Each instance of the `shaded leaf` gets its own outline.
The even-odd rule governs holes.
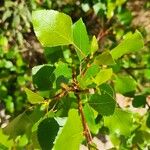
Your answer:
[[[95,94],[91,96],[89,102],[88,102],[92,108],[93,107],[99,114],[104,115],[106,116],[111,115],[114,113],[116,103],[112,96],[110,96],[110,95],[106,93],[101,95],[99,94]]]
[[[72,22],[71,18],[67,15],[54,10],[37,10],[32,13],[32,21],[34,29],[34,31],[37,37],[42,44],[43,46],[47,47],[51,47],[63,45],[67,45],[72,43],[72,32],[71,25],[72,27]]]
[[[59,60],[61,58],[63,58],[63,54],[62,47],[60,46],[56,46],[58,47],[45,47],[44,50],[44,54],[46,57],[46,61],[47,59],[48,63],[52,63],[53,64]]]
[[[146,104],[146,96],[144,95],[136,95],[138,96],[134,96],[134,98],[132,102],[132,105],[135,107],[144,107]]]
[[[13,120],[3,129],[4,133],[10,136],[10,138],[14,138],[15,139],[18,135],[22,135],[26,133],[29,133],[29,131],[32,125],[32,120],[30,120],[30,119],[26,113],[25,112],[19,115]]]
[[[59,128],[59,126],[57,122],[54,118],[47,118],[45,119],[39,124],[37,134],[38,140],[42,150],[48,150],[52,149],[53,145],[53,143],[57,135]]]
[[[33,83],[37,86],[39,90],[49,90],[52,85],[52,83],[51,78],[50,78],[54,70],[54,67],[50,65],[46,64],[47,65],[42,65],[36,66],[32,68],[32,75]]]
[[[8,137],[15,139],[17,136],[25,134],[28,136],[32,135],[31,134],[31,129],[34,123],[35,123],[44,115],[43,111],[41,111],[39,107],[36,107],[33,111],[29,111],[23,112],[23,113],[19,115],[15,118],[4,128],[3,129],[4,133],[8,135],[10,136]]]
[[[113,88],[108,84],[104,83],[105,84],[101,84],[99,87],[102,94],[105,94],[106,93],[113,97],[115,97],[115,94]]]
[[[150,128],[150,114],[149,112],[146,122],[147,127]]]

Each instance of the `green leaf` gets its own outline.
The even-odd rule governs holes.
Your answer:
[[[42,44],[43,46],[47,47],[51,47],[63,45],[67,45],[72,43],[72,30],[71,25],[72,27],[72,22],[71,18],[67,15],[54,10],[37,10],[32,13],[32,19],[34,30],[35,33],[37,37]]]
[[[122,76],[124,75],[116,77],[114,84],[115,83],[114,85],[115,89],[116,92],[129,96],[131,95],[131,97],[134,93],[136,89],[136,82],[132,77],[128,76]]]
[[[112,18],[114,14],[114,9],[115,11],[116,6],[115,2],[111,2],[111,0],[106,0],[108,1],[107,4],[107,14],[106,14],[108,19]]]
[[[150,112],[149,112],[146,122],[147,127],[150,128]]]
[[[25,91],[27,95],[28,101],[32,104],[34,104],[43,103],[44,99],[43,97],[42,97],[38,94],[33,92],[27,88],[25,88]]]
[[[2,144],[4,146],[11,148],[13,144],[13,140],[10,140],[8,139],[9,137],[3,133],[2,129],[0,129],[0,146]],[[1,146],[0,148],[1,150]],[[3,149],[2,148],[2,150],[3,150]]]
[[[138,95],[134,96],[134,98],[132,102],[132,105],[135,107],[145,107],[146,103],[146,96],[144,95]]]
[[[125,38],[118,46],[111,50],[111,52],[110,52],[113,58],[113,59],[117,59],[123,55],[125,54],[139,50],[143,48],[144,44],[143,38],[140,32],[138,31],[134,32],[136,33],[127,34],[126,33]]]
[[[54,118],[47,118],[45,119],[39,124],[37,133],[38,139],[40,145],[42,150],[51,150],[53,146],[53,143],[57,135],[59,128],[59,126],[57,122]]]
[[[35,123],[42,117],[44,116],[43,111],[41,111],[39,107],[36,107],[33,111],[29,111],[23,112],[23,113],[19,115],[10,122],[3,130],[5,134],[9,135],[9,137],[15,139],[17,136],[25,134],[28,136],[32,135],[31,134],[31,129],[34,123]]]
[[[93,78],[93,80],[98,86],[103,83],[104,83],[110,79],[111,79],[112,73],[113,73],[111,68],[107,69],[104,69],[100,70],[100,72],[95,76],[97,77]]]
[[[44,50],[44,54],[46,58],[46,60],[47,60],[49,64],[53,64],[59,60],[61,58],[63,58],[63,54],[62,47],[60,46],[56,46],[58,47],[45,47]]]
[[[118,14],[117,16],[118,20],[122,23],[120,24],[126,25],[130,25],[131,22],[133,17],[132,16],[132,12],[128,10],[126,10],[123,12]]]
[[[92,77],[93,79],[99,71],[100,69],[100,67],[98,65],[94,64],[92,64],[87,70],[84,75],[85,76],[78,76],[78,81],[81,87],[84,88],[89,85],[93,83],[92,81]]]
[[[111,96],[107,93],[101,95],[99,94],[95,94],[91,96],[89,102],[88,102],[92,108],[93,107],[99,114],[107,116],[112,115],[114,112],[116,103],[112,96]]]
[[[98,44],[97,40],[95,36],[93,36],[91,43],[91,54],[95,53],[98,49]]]
[[[31,129],[32,124],[32,120],[30,120],[30,119],[26,113],[25,112],[19,115],[13,120],[3,129],[4,133],[10,136],[10,138],[14,138],[15,139],[18,135],[22,135],[29,132],[30,127]]]
[[[108,127],[111,133],[115,133],[120,135],[124,135],[126,136],[130,135],[130,134],[132,130],[133,122],[132,118],[132,114],[128,112],[122,110],[118,108],[114,111],[116,112],[111,116],[107,117],[104,117],[104,125]]]
[[[68,119],[62,130],[58,136],[55,142],[54,149],[55,150],[78,150],[81,142],[82,142],[83,136],[83,129],[81,121],[81,119],[78,114],[78,111],[74,109],[70,109]]]
[[[77,52],[77,54],[80,60],[81,60],[88,55],[90,51],[89,50],[90,46],[89,48],[89,40],[85,25],[82,20],[83,19],[79,19],[73,26],[73,38],[74,44],[72,45],[74,45]]]
[[[67,78],[72,78],[72,69],[68,67],[68,64],[66,63],[62,63],[64,62],[59,61],[57,64],[56,68],[54,72],[54,73],[57,79],[59,76],[63,76]]]
[[[109,51],[106,51],[101,54],[95,57],[94,63],[100,65],[111,65],[115,63]]]
[[[33,83],[37,86],[39,90],[44,90],[42,91],[46,90],[49,90],[52,85],[51,76],[54,70],[54,67],[50,65],[46,64],[48,65],[42,65],[36,66],[32,68],[32,75]]]
[[[101,84],[99,87],[102,94],[105,94],[106,93],[113,97],[115,97],[115,93],[113,88],[108,84],[104,83],[105,84]]]
[[[95,120],[95,116],[94,113],[93,108],[90,107],[89,104],[85,104],[83,111],[84,111],[85,118],[90,129],[90,130],[93,134],[97,134],[99,130],[99,124],[96,124]]]

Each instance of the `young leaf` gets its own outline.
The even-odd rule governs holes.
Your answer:
[[[115,97],[115,93],[112,87],[108,84],[104,83],[105,84],[101,84],[99,87],[101,92],[101,94],[105,94],[106,93],[113,97]]]
[[[45,99],[38,94],[33,92],[27,88],[25,88],[25,90],[28,100],[31,104],[35,104],[42,103],[44,100]]]
[[[91,43],[91,54],[92,54],[96,51],[98,50],[98,44],[97,40],[95,36],[93,36]]]
[[[82,20],[83,19],[79,19],[73,26],[73,37],[74,45],[76,49],[79,59],[81,60],[88,55],[90,51],[89,50],[89,40],[85,25]]]
[[[113,73],[111,68],[107,69],[104,69],[100,70],[100,72],[95,76],[97,77],[93,78],[93,80],[98,86],[102,84],[103,83],[104,83],[110,79],[112,75],[112,73]]]
[[[54,149],[55,150],[78,150],[81,142],[82,142],[83,136],[83,129],[81,121],[81,119],[78,114],[78,111],[74,109],[71,109],[69,112],[69,114],[68,119],[61,132],[58,136],[55,142]]]
[[[84,88],[90,84],[92,84],[92,79],[91,81],[92,77],[94,78],[98,72],[99,72],[100,68],[98,65],[94,64],[92,64],[87,70],[84,75],[85,76],[78,76],[78,81],[81,87]]]
[[[133,123],[132,118],[132,114],[128,112],[122,110],[118,108],[114,111],[116,112],[111,116],[107,117],[104,117],[104,125],[108,127],[111,133],[116,133],[116,134],[128,136],[131,132]]]
[[[54,73],[57,79],[59,76],[63,76],[67,78],[71,78],[72,76],[72,69],[68,67],[68,64],[66,63],[62,63],[64,62],[59,61],[57,64],[56,68],[54,72]]]
[[[37,10],[32,13],[32,20],[35,33],[37,37],[42,44],[43,46],[47,47],[51,47],[63,45],[67,45],[72,43],[72,32],[71,25],[72,27],[72,22],[71,18],[67,15],[54,10]]]
[[[112,96],[111,96],[107,93],[101,95],[99,94],[95,94],[91,96],[89,102],[88,102],[92,108],[93,107],[99,114],[107,116],[112,115],[114,112],[116,103]]]
[[[143,48],[144,44],[143,38],[140,32],[138,31],[134,32],[136,33],[130,34],[125,35],[125,38],[118,46],[111,50],[111,52],[110,52],[113,58],[113,59],[117,59],[123,55],[125,54],[139,50]]]
[[[8,149],[9,146],[10,149],[13,145],[13,140],[10,140],[8,139],[9,137],[3,133],[2,129],[0,129],[0,145],[1,145],[2,145],[7,147],[6,149]],[[0,148],[1,150],[4,150],[2,149],[1,148],[1,146],[0,146]]]
[[[39,124],[37,134],[38,140],[42,150],[48,150],[52,149],[53,145],[53,143],[57,135],[59,128],[59,126],[57,122],[54,118],[47,118],[45,119]]]
[[[39,89],[40,90],[44,90],[42,91],[46,90],[49,90],[50,86],[51,88],[52,82],[51,80],[53,79],[50,78],[54,70],[54,67],[50,65],[46,64],[48,65],[42,65],[36,66],[32,68],[32,76],[33,82]]]
[[[95,57],[94,63],[100,65],[110,65],[115,63],[109,51],[106,51],[101,54]]]
[[[136,81],[132,78],[129,76],[118,76],[117,78],[116,76],[114,87],[115,87],[115,91],[125,95],[129,96],[133,94],[134,94],[134,93],[136,89]]]
[[[99,130],[99,124],[96,124],[95,120],[95,116],[93,111],[93,107],[92,109],[89,104],[85,104],[84,109],[83,108],[84,112],[85,118],[89,127],[91,132],[95,134],[97,134]]]

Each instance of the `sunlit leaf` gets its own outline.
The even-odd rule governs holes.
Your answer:
[[[113,59],[117,59],[123,55],[129,53],[134,52],[143,48],[144,44],[143,38],[140,32],[138,31],[134,32],[136,33],[130,34],[125,35],[125,39],[123,39],[121,43],[118,46],[111,50],[111,54],[113,58]]]
[[[106,51],[101,54],[95,57],[94,63],[100,65],[110,65],[115,63],[109,51]]]
[[[72,22],[71,18],[67,15],[54,10],[37,10],[32,13],[32,21],[34,29],[34,31],[39,40],[42,44],[42,45],[46,47],[50,47],[62,45],[67,45],[72,43],[72,32],[71,25],[72,27]]]
[[[132,114],[128,112],[122,110],[118,108],[114,111],[116,112],[111,116],[107,117],[104,117],[104,125],[108,127],[111,133],[115,133],[119,135],[123,135],[127,136],[130,135],[130,134],[132,130],[133,122],[132,118]]]
[[[45,99],[38,94],[33,92],[27,88],[25,88],[25,91],[27,95],[28,100],[31,104],[35,104],[42,103],[44,100]]]
[[[90,46],[89,48],[89,40],[85,25],[82,20],[83,19],[79,19],[73,26],[73,39],[76,51],[77,51],[78,56],[80,60],[82,59],[89,54],[90,51],[89,50]]]
[[[115,87],[115,91],[117,92],[128,96],[133,95],[136,89],[136,84],[137,86],[136,82],[132,77],[128,76],[122,76],[124,75],[116,77],[114,87]]]
[[[91,52],[92,54],[98,50],[98,44],[97,40],[95,36],[93,36],[91,43]]]
[[[111,79],[112,73],[113,73],[111,68],[107,69],[104,69],[100,70],[100,72],[95,76],[97,77],[93,78],[93,81],[98,85],[102,85],[100,84],[104,83],[110,79]]]
[[[79,116],[78,111],[74,109],[73,109],[69,111],[69,114],[68,119],[62,130],[58,136],[55,142],[54,149],[55,150],[78,150],[79,148],[79,146],[83,138],[83,130],[82,126],[81,119]]]

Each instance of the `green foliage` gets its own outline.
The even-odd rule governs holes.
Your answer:
[[[111,50],[111,54],[113,58],[113,59],[117,59],[123,55],[125,54],[139,50],[142,48],[143,48],[144,45],[142,36],[140,32],[136,31],[134,34],[130,33],[127,34],[126,33],[125,38],[118,46]]]
[[[20,111],[24,107],[25,101],[25,95],[22,90],[23,86],[27,83],[29,83],[31,79],[30,78],[28,74],[25,70],[29,67],[27,65],[24,61],[20,54],[16,48],[11,48],[13,49],[7,50],[5,49],[5,45],[0,45],[0,60],[1,58],[0,65],[0,101],[6,106],[6,110],[10,113],[14,113],[16,111]]]
[[[89,50],[89,40],[86,29],[85,25],[82,20],[83,19],[79,19],[76,23],[75,22],[72,28],[73,28],[73,41],[76,46],[74,47],[76,48],[79,59],[81,60],[86,56],[88,55],[90,51]]]
[[[116,92],[118,92],[125,95],[133,95],[136,89],[136,82],[132,77],[128,76],[119,76],[121,77],[116,77],[115,84],[115,88]]]
[[[69,16],[66,15],[62,13],[53,10],[47,11],[49,10],[41,10],[33,12],[32,16],[32,20],[34,28],[36,35],[42,44],[43,46],[48,47],[48,46],[51,47],[63,45],[67,45],[72,43],[72,32],[71,30],[72,22]],[[47,19],[50,18],[52,19]]]
[[[132,103],[132,107],[145,107],[147,104],[146,98],[149,92],[145,89],[139,93],[137,91],[140,87],[136,78],[140,74],[131,71],[130,67],[133,68],[138,65],[139,61],[135,56],[141,53],[139,50],[143,49],[143,39],[141,33],[137,29],[134,33],[128,32],[130,29],[123,26],[131,23],[132,17],[131,13],[122,6],[126,4],[126,0],[118,1],[107,0],[102,2],[92,1],[85,1],[78,11],[79,17],[71,19],[68,14],[74,10],[72,4],[78,5],[74,2],[65,1],[60,8],[67,14],[53,10],[41,10],[33,11],[32,15],[32,19],[34,31],[38,39],[44,47],[44,51],[48,64],[44,64],[33,67],[32,72],[32,77],[34,88],[39,92],[34,92],[25,87],[25,90],[30,107],[24,112],[12,120],[3,130],[5,134],[9,135],[10,140],[12,137],[16,143],[8,144],[4,142],[0,142],[0,147],[18,148],[35,149],[47,149],[78,150],[81,144],[87,144],[89,149],[96,149],[92,141],[92,137],[98,134],[108,134],[114,146],[120,149],[128,149],[135,146],[141,149],[148,146],[149,138],[149,122],[150,118],[148,112],[144,117],[123,109],[119,108],[116,99],[116,92],[133,98]],[[94,16],[99,17],[98,24],[102,29],[96,38],[95,36],[88,36],[86,26],[83,21],[86,18],[81,19],[81,9],[86,12],[94,7]],[[53,7],[55,8],[63,2],[49,2],[47,0],[43,1],[32,2],[32,6],[37,7],[38,2],[42,8],[46,3],[48,8]],[[4,60],[1,64],[4,68],[12,70],[13,66],[13,62]],[[140,59],[144,60],[142,65],[149,67],[148,63],[149,56],[141,55]],[[3,49],[7,48],[7,40],[5,37],[0,40]],[[7,94],[7,87],[2,85],[0,89],[4,98]],[[150,73],[145,69],[144,79],[149,79],[148,74]],[[19,59],[16,64],[24,64],[23,59]],[[12,106],[9,102],[13,98],[9,98],[5,105]],[[107,35],[111,34],[107,39],[103,38]],[[16,81],[22,81],[21,77]],[[118,41],[122,42],[117,46]],[[132,58],[130,63],[128,58]],[[144,78],[140,78],[141,83]],[[104,26],[106,24],[106,31]],[[115,12],[117,17],[114,16]],[[77,21],[73,23],[76,19]]]
[[[114,113],[115,105],[115,100],[107,93],[103,94],[99,95],[101,94],[95,94],[91,96],[89,102],[90,106],[94,108],[98,113],[104,116],[107,115],[105,116],[112,115]]]
[[[47,118],[45,119],[39,124],[37,134],[39,143],[42,149],[43,150],[52,149],[54,140],[55,140],[55,138],[57,135],[58,129],[59,131],[59,126],[57,122],[54,118]]]
[[[25,91],[27,95],[28,101],[32,104],[34,104],[43,103],[44,99],[44,98],[39,95],[38,94],[33,92],[27,88],[25,88]]]
[[[83,131],[82,124],[80,118],[78,114],[78,111],[74,109],[69,110],[68,119],[62,130],[59,134],[57,138],[56,139],[55,143],[54,150],[64,149],[65,150],[71,150],[69,149],[75,150],[79,149],[80,144],[83,138]],[[71,126],[71,131],[70,129]]]
[[[33,67],[32,72],[33,83],[36,85],[39,90],[49,90],[51,86],[52,83],[50,82],[52,82],[50,78],[50,75],[51,77],[53,70],[54,72],[54,67],[50,65],[46,64],[48,65],[42,65]]]
[[[130,135],[132,130],[133,121],[132,120],[132,114],[130,113],[116,108],[116,109],[113,115],[109,117],[104,117],[104,125],[108,127],[111,133],[115,133],[119,135]]]

